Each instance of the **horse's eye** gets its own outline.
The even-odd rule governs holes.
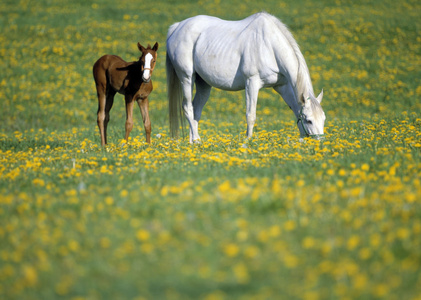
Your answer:
[[[307,120],[307,122],[310,126],[311,125],[313,124],[311,120]]]

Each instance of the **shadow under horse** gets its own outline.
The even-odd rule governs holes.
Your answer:
[[[101,146],[107,145],[107,126],[110,119],[110,111],[113,105],[114,97],[117,92],[125,96],[126,113],[125,134],[126,142],[133,127],[133,112],[134,100],[138,103],[142,116],[146,134],[146,139],[147,143],[151,143],[151,123],[149,117],[149,104],[148,95],[152,92],[153,88],[151,78],[156,63],[158,46],[158,42],[152,47],[149,45],[145,48],[138,42],[138,48],[142,54],[137,62],[127,62],[118,56],[114,55],[105,55],[97,60],[93,67],[93,74],[96,86],[98,99],[98,104],[97,121],[101,137]]]

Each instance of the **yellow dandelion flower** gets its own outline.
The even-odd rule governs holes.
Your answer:
[[[29,286],[33,286],[37,283],[38,279],[38,277],[36,269],[34,267],[30,266],[26,265],[28,266],[24,266],[23,270],[25,283]]]
[[[357,274],[357,275],[353,277],[353,287],[358,290],[361,290],[365,288],[367,284],[368,280],[367,276],[364,274]]]
[[[361,170],[366,171],[366,172],[369,171],[370,167],[368,164],[364,164],[361,166]]]
[[[150,237],[150,235],[148,231],[144,229],[139,229],[136,234],[136,237],[141,241],[147,241]]]
[[[140,248],[142,252],[147,254],[151,253],[154,249],[154,246],[150,243],[144,243],[146,244],[142,244],[142,246]]]
[[[225,255],[229,257],[233,257],[237,256],[240,250],[240,249],[236,244],[230,243],[224,247],[224,251]]]
[[[218,190],[222,193],[226,193],[231,190],[231,186],[229,181],[227,180],[225,181],[221,184],[218,186]]]
[[[39,178],[35,178],[33,181],[33,184],[36,186],[44,187],[45,186],[45,182],[44,180]]]
[[[213,292],[207,295],[202,299],[206,300],[222,300],[226,299],[226,295],[221,291],[216,291],[214,292]]]
[[[113,205],[114,201],[115,200],[111,197],[109,196],[105,198],[105,203],[110,206]]]
[[[240,264],[236,264],[233,269],[235,276],[238,282],[242,284],[249,282],[250,278],[247,268],[244,263],[238,263]]]
[[[288,254],[283,257],[283,259],[284,263],[287,268],[291,268],[291,269],[296,267],[297,266],[299,262],[298,257],[292,254]]]
[[[316,243],[315,239],[312,237],[309,236],[305,237],[302,241],[302,247],[306,249],[310,249],[314,247]]]
[[[70,240],[68,243],[68,247],[71,251],[76,252],[78,251],[80,247],[79,248],[79,244],[78,242],[74,240]]]
[[[105,249],[110,247],[111,243],[110,239],[106,237],[104,237],[100,239],[100,246]]]
[[[398,238],[402,240],[404,240],[408,238],[410,234],[410,232],[408,228],[402,228],[404,227],[400,228],[399,228],[396,233]]]
[[[285,230],[290,231],[294,230],[296,227],[296,222],[292,220],[289,220],[285,222],[284,226]]]
[[[381,284],[374,285],[372,289],[372,293],[377,297],[385,297],[389,292],[389,288],[387,284],[385,283],[379,283]]]
[[[360,237],[356,235],[353,235],[348,239],[347,244],[347,249],[349,250],[353,250],[359,245],[360,241]]]
[[[249,246],[245,249],[244,253],[246,257],[250,258],[254,258],[259,254],[259,250],[258,247],[251,245],[253,246]]]

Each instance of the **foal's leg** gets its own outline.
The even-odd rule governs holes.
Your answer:
[[[115,93],[117,93],[115,91],[108,89],[106,97],[105,109],[104,110],[105,115],[104,122],[104,139],[106,145],[107,143],[107,128],[110,118],[110,111],[113,105]]]
[[[138,99],[137,102],[141,111],[141,114],[142,116],[145,129],[146,137],[146,142],[149,143],[151,142],[151,124],[149,116],[149,101],[147,97],[143,99]]]
[[[101,140],[101,144],[103,147],[106,143],[106,139],[104,126],[105,116],[106,95],[105,87],[100,84],[96,84],[98,100],[97,122],[97,124],[100,132]]]
[[[131,95],[125,95],[126,114],[125,131],[125,140],[128,141],[129,135],[132,130],[133,126],[133,107],[134,103],[133,98]]]
[[[197,75],[196,82],[196,93],[193,102],[194,115],[194,119],[195,125],[198,131],[198,124],[200,120],[202,111],[209,97],[211,89],[211,86],[209,85],[198,76]]]
[[[101,145],[104,146],[107,142],[107,125],[109,121],[109,112],[112,106],[115,93],[114,91],[107,91],[107,87],[106,83],[104,83],[106,79],[104,79],[100,82],[102,78],[96,78],[96,85],[98,100],[97,123],[99,128],[101,139]]]
[[[259,83],[259,79],[253,80],[253,78],[249,78],[246,83],[246,89],[245,87],[246,97],[246,108],[247,130],[247,138],[251,138],[253,133],[253,129],[256,119],[256,109],[259,89],[261,88],[261,84]]]

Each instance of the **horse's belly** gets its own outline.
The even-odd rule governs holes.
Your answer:
[[[206,58],[197,59],[197,56],[194,63],[195,68],[195,72],[206,82],[210,85],[217,88],[225,90],[240,90],[245,88],[245,79],[243,73],[235,59],[228,61],[227,59],[226,61],[222,60],[216,56],[211,55],[207,55]]]
[[[279,80],[279,70],[275,59],[270,51],[264,52],[257,52],[248,45],[229,41],[226,36],[222,41],[216,40],[212,43],[206,42],[202,42],[203,37],[201,36],[196,45],[193,55],[193,60],[194,71],[200,75],[202,79],[210,85],[225,90],[240,90],[245,89],[247,80],[251,78],[259,78],[261,87],[276,86]]]
[[[209,72],[209,70],[199,70],[201,69],[195,71],[205,82],[212,86],[223,90],[232,91],[236,91],[241,90],[245,88],[245,81],[243,76],[237,76],[234,74],[227,72],[221,70],[213,72]]]

